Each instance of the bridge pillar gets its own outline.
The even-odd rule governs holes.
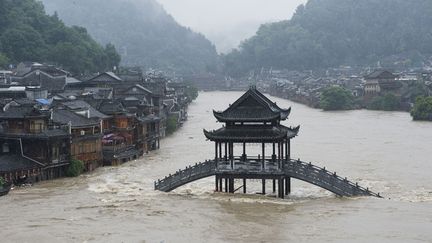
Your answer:
[[[225,177],[225,192],[228,192],[228,179],[229,178]]]
[[[285,180],[285,195],[289,195],[291,192],[291,177],[286,177]]]
[[[281,179],[278,179],[278,197],[283,199],[284,197],[284,182],[283,178],[279,178]]]
[[[234,186],[234,178],[230,178],[229,181],[229,193],[234,193],[234,189],[235,191]]]
[[[276,180],[275,179],[271,180],[273,181],[273,193],[277,192],[276,191]]]
[[[266,186],[265,181],[266,183],[265,179],[262,179],[262,194],[265,195],[266,193]]]

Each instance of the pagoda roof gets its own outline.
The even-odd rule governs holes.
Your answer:
[[[227,109],[222,112],[213,111],[214,115],[218,121],[223,122],[237,121],[240,122],[263,122],[277,120],[286,120],[291,112],[291,108],[287,109],[283,109],[278,106],[275,102],[273,102],[260,92],[253,86]]]
[[[218,141],[241,142],[270,142],[279,141],[285,139],[289,139],[295,137],[299,133],[300,126],[294,128],[286,127],[282,125],[272,126],[268,126],[244,125],[242,126],[223,127],[217,130],[211,131],[204,130],[205,137],[212,141]]]
[[[397,76],[390,72],[386,70],[377,70],[369,74],[364,77],[366,79],[395,79]]]

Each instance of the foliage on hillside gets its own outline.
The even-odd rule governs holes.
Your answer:
[[[233,76],[243,75],[251,70],[259,70],[263,67],[267,68],[299,70],[333,67],[341,65],[357,65],[372,64],[378,61],[390,62],[402,56],[406,65],[421,63],[423,57],[431,55],[432,51],[432,28],[428,27],[432,24],[432,0],[418,0],[414,1],[396,0],[309,0],[307,4],[299,6],[291,20],[262,25],[254,36],[242,43],[238,49],[223,57],[226,72]]]
[[[354,100],[354,98],[350,91],[338,86],[333,86],[324,89],[321,94],[320,101],[320,108],[327,111],[330,110],[348,110],[353,108]]]
[[[428,97],[418,97],[411,112],[411,116],[412,116],[414,120],[427,120],[432,121],[432,97],[430,96]]]
[[[194,32],[190,29],[181,26],[154,0],[43,0],[48,10],[52,12],[57,11],[61,19],[70,25],[78,25],[86,27],[94,38],[102,43],[113,42],[122,55],[122,64],[129,66],[138,66],[146,68],[153,68],[184,73],[212,72],[216,70],[218,57],[214,45],[202,35]]]
[[[57,15],[50,16],[45,13],[42,3],[34,0],[22,0],[18,1],[8,0],[0,0],[0,66],[4,66],[10,62],[32,61],[47,62],[59,65],[68,70],[75,73],[80,73],[110,70],[113,66],[117,66],[120,62],[120,58],[113,45],[109,45],[103,47],[96,43],[87,32],[85,28],[73,26],[74,27],[67,27],[59,19]]]

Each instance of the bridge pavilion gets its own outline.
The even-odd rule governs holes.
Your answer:
[[[283,198],[285,194],[290,193],[290,185],[291,178],[285,175],[283,161],[290,160],[291,150],[291,139],[298,135],[299,127],[294,128],[286,127],[280,123],[287,119],[290,113],[291,109],[282,109],[276,103],[271,101],[253,86],[249,90],[223,112],[218,112],[214,111],[214,115],[218,121],[225,124],[222,128],[212,131],[204,131],[205,136],[210,140],[215,142],[216,186],[216,191],[222,191],[225,180],[225,191],[232,193],[235,191],[234,184],[234,179],[243,179],[243,190],[246,194],[246,179],[262,179],[262,193],[265,194],[265,184],[267,178],[273,180],[273,192],[276,192],[276,181],[278,186],[279,197]],[[256,144],[259,144],[261,153],[256,156],[251,156],[252,152],[248,154],[248,147],[254,147],[256,151]],[[234,150],[236,143],[242,149]]]

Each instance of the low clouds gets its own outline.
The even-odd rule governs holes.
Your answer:
[[[167,11],[181,24],[189,27],[204,34],[215,43],[220,52],[226,52],[238,45],[240,41],[253,35],[260,24],[290,18],[298,5],[306,2],[306,0],[209,0],[157,0],[162,4]]]

